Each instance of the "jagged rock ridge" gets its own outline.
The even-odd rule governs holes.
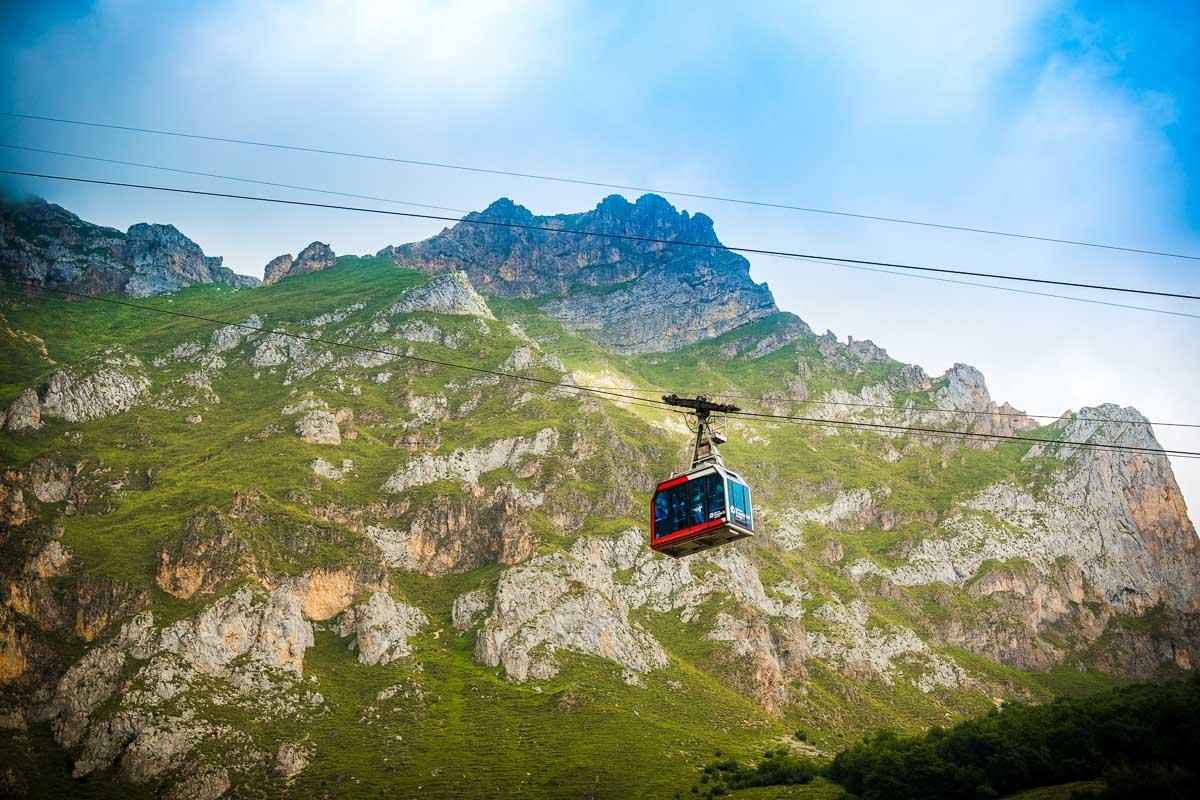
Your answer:
[[[222,258],[206,256],[199,246],[171,225],[136,223],[125,233],[86,222],[61,207],[37,198],[21,202],[0,201],[0,274],[39,285],[91,295],[116,294],[139,297],[168,293],[190,285],[215,282],[246,289],[260,284],[256,278],[240,275],[222,265]]]
[[[516,298],[551,297],[541,308],[544,313],[620,352],[635,353],[671,350],[718,335],[778,311],[767,285],[752,282],[747,260],[730,251],[507,227],[468,224],[478,221],[719,245],[710,217],[678,211],[661,197],[646,194],[633,203],[613,194],[590,212],[540,217],[507,199],[500,199],[483,211],[467,215],[465,221],[425,241],[385,248],[378,255],[394,259],[398,265],[433,273],[463,270],[481,292]]]

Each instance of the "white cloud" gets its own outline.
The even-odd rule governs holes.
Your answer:
[[[997,81],[1029,45],[1030,28],[1056,4],[1053,0],[1001,0],[993,2],[941,2],[923,3],[853,0],[835,3],[773,4],[766,17],[775,31],[791,40],[792,46],[802,51],[815,50],[836,63],[845,85],[857,95],[862,106],[869,114],[938,115],[956,116],[974,111]]]
[[[334,0],[311,0],[301,3],[264,3],[247,1],[204,18],[192,35],[185,66],[193,79],[206,82],[230,71],[264,91],[342,99],[358,104],[433,101],[441,97],[454,106],[502,103],[543,72],[552,72],[570,46],[569,5],[549,2],[389,2],[347,3]],[[395,113],[396,108],[380,108],[381,112]]]

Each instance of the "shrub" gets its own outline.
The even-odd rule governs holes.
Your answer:
[[[1104,777],[1108,785],[1104,795],[1109,800],[1138,797],[1189,797],[1196,787],[1197,775],[1190,770],[1200,746],[1200,674],[1187,681],[1131,685],[1083,699],[1060,699],[1040,707],[1009,703],[1000,710],[950,728],[909,737],[884,730],[839,753],[828,769],[828,776],[864,800],[883,800],[934,797],[958,800],[1005,796],[1027,789]]]

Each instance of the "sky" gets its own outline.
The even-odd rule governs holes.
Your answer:
[[[105,2],[0,4],[0,110],[258,140],[922,220],[1200,255],[1200,4],[1042,1],[893,3],[379,2]],[[1104,402],[1135,406],[1153,421],[1200,422],[1200,320],[757,256],[751,276],[770,285],[779,305],[821,331],[874,340],[894,357],[938,374],[959,361],[982,369],[993,397],[1033,413],[1054,414]],[[587,210],[609,192],[601,188],[195,141],[0,117],[1,143],[472,210],[505,195],[541,214]],[[1200,262],[668,196],[679,207],[708,214],[725,244],[1200,293]],[[436,233],[443,223],[8,178],[5,190],[40,194],[91,221],[123,229],[139,221],[170,222],[238,272],[260,276],[267,260],[321,239],[340,253],[366,253]],[[245,184],[0,148],[3,167],[230,191]],[[1200,314],[1196,302],[1070,290],[1074,295]],[[1200,500],[1200,461],[1173,461],[1195,520]],[[1166,447],[1200,451],[1200,429],[1158,427],[1155,434]],[[322,201],[320,194],[253,186],[250,193]]]

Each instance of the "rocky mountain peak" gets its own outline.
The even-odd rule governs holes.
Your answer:
[[[502,197],[488,205],[483,211],[468,215],[468,219],[473,218],[527,224],[532,223],[534,216],[527,208],[518,204],[506,197]]]
[[[677,211],[672,204],[660,196],[653,194],[642,195],[635,203],[631,203],[621,195],[615,194],[604,198],[592,213],[588,222],[601,223],[595,226],[589,225],[588,230],[605,230],[611,232],[717,245],[719,241],[715,233],[712,220],[704,214],[689,215],[685,210]]]
[[[222,258],[206,256],[200,247],[172,225],[141,223],[131,226],[126,233],[89,223],[60,207],[37,198],[24,201],[0,203],[0,274],[41,285],[94,295],[117,293],[138,297],[167,293],[190,285],[217,282],[245,289],[259,284],[257,279],[237,274],[222,265]]]
[[[329,245],[315,240],[302,250],[294,260],[290,253],[279,256],[269,262],[264,269],[263,285],[270,285],[286,278],[310,273],[329,268],[336,264],[336,255]]]
[[[157,247],[168,250],[203,254],[201,248],[194,242],[184,235],[172,224],[138,223],[129,228],[126,234],[126,246],[134,248],[143,243],[151,247]],[[220,262],[221,258],[215,258],[214,261]]]
[[[943,376],[947,383],[944,390],[947,400],[960,407],[985,407],[991,400],[984,376],[981,371],[972,366],[956,362]]]
[[[735,253],[718,248],[674,247],[663,243],[614,238],[625,236],[720,245],[709,217],[678,210],[662,197],[647,194],[632,203],[618,194],[605,198],[590,212],[538,217],[506,197],[425,241],[385,248],[377,255],[394,260],[398,265],[435,274],[462,270],[479,291],[504,297],[546,298],[542,311],[570,327],[620,352],[633,353],[671,350],[718,335],[778,311],[767,285],[755,283],[749,276],[749,262]],[[471,225],[478,220],[513,222],[547,230]]]

